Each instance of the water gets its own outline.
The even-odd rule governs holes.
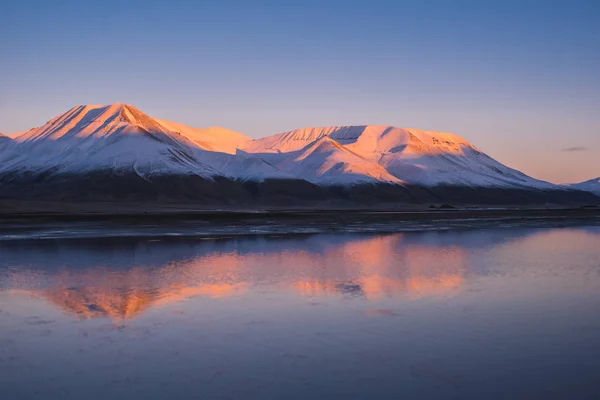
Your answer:
[[[0,243],[0,399],[61,399],[264,398],[493,399],[600,399],[600,227],[577,228],[491,229],[375,235],[345,234],[220,240],[139,238],[133,239],[11,241]]]

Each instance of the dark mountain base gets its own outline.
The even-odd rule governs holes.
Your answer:
[[[120,174],[109,172],[98,172],[93,174],[79,175],[46,175],[11,177],[0,177],[0,199],[83,202],[108,202],[167,203],[196,204],[210,206],[231,206],[242,205],[249,206],[263,204],[291,205],[326,201],[331,198],[331,193],[304,180],[267,180],[263,182],[243,182],[220,177],[209,179],[194,175],[158,175],[145,179],[134,173]]]
[[[456,204],[507,205],[522,206],[536,204],[576,204],[580,205],[589,204],[600,204],[600,198],[588,192],[573,190],[550,190],[528,189],[478,188],[450,186],[439,186],[431,188],[424,189],[437,199],[449,204]]]
[[[226,208],[237,207],[251,209],[278,208],[313,208],[317,209],[352,208],[397,209],[404,205],[418,205],[425,206],[446,204],[457,207],[473,205],[502,206],[560,205],[591,205],[600,204],[600,198],[588,192],[572,190],[545,191],[541,190],[456,187],[433,187],[403,186],[384,184],[330,187],[320,187],[303,180],[267,180],[263,182],[236,181],[221,177],[210,180],[198,176],[162,175],[145,179],[136,174],[117,174],[109,171],[83,175],[0,176],[0,200],[87,203],[97,202],[155,204],[175,204],[211,208]]]

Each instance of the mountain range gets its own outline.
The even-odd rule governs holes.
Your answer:
[[[0,135],[0,198],[45,200],[190,202],[207,205],[282,206],[325,206],[348,204],[375,206],[383,204],[426,203],[494,204],[595,203],[600,201],[592,192],[600,195],[598,179],[569,187],[561,186],[532,178],[495,160],[462,138],[453,134],[382,126],[346,126],[300,129],[254,140],[240,133],[218,127],[201,129],[150,117],[131,105],[117,103],[110,105],[83,105],[75,107],[38,128],[10,136]]]

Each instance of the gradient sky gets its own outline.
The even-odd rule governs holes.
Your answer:
[[[9,133],[36,127],[77,104],[131,103],[151,116],[178,121],[198,128],[217,124],[256,137],[307,126],[366,124],[390,125],[452,132],[460,135],[495,158],[534,177],[560,183],[586,180],[600,176],[600,1],[507,0],[321,1],[109,1],[48,1],[4,0],[0,14],[0,132]]]

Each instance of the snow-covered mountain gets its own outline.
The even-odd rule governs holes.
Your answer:
[[[178,123],[157,119],[153,119],[158,123],[170,131],[178,133],[190,140],[203,149],[211,151],[220,152],[231,154],[235,154],[237,149],[245,142],[253,140],[246,135],[224,128],[215,126],[202,129],[194,128]]]
[[[278,204],[287,204],[300,198],[317,201],[337,202],[355,198],[367,203],[403,201],[422,202],[451,201],[471,203],[488,202],[562,202],[578,196],[594,196],[531,178],[494,160],[463,139],[453,134],[382,126],[348,126],[300,129],[254,140],[242,134],[219,127],[200,129],[151,117],[130,105],[118,103],[110,105],[83,105],[75,107],[40,127],[9,137],[0,135],[0,195],[41,197],[48,196],[87,198],[98,192],[102,198],[125,198],[131,193],[137,193],[136,198],[182,197],[207,201],[270,201],[277,198]]]
[[[600,196],[600,177],[593,179],[579,183],[570,185],[571,188],[590,192]]]
[[[350,126],[300,129],[256,140],[239,133],[218,127],[199,129],[173,122],[152,118],[132,106],[119,103],[105,106],[86,105],[78,106],[51,120],[42,127],[32,129],[15,137],[12,151],[3,151],[0,173],[20,172],[52,174],[85,173],[93,171],[134,172],[145,178],[155,175],[195,175],[207,178],[222,176],[233,179],[260,181],[273,178],[305,180],[321,186],[349,185],[371,183],[430,186],[497,187],[555,189],[554,185],[531,178],[494,160],[460,137],[451,134],[381,126]]]
[[[375,162],[367,159],[354,152],[327,136],[323,136],[311,142],[303,148],[297,151],[269,153],[254,153],[268,161],[279,169],[291,175],[319,185],[327,186],[377,183],[394,184],[404,184],[400,179],[392,175],[384,168]]]
[[[195,175],[207,178],[221,174],[217,170],[202,162],[195,153],[200,147],[193,139],[200,140],[203,134],[178,123],[176,128],[185,132],[173,131],[132,106],[123,104],[115,104],[106,106],[84,105],[78,106],[51,120],[41,127],[32,129],[13,138],[17,143],[12,152],[5,154],[0,165],[0,172],[16,172],[66,174],[71,173],[82,174],[94,171],[133,172],[145,178],[154,174],[172,174]],[[208,141],[215,141],[215,134],[206,134]],[[228,136],[225,140],[228,144],[231,140]]]
[[[222,175],[228,178],[244,181],[252,181],[261,182],[267,179],[298,179],[298,177],[283,171],[266,161],[262,158],[250,153],[248,153],[239,149],[235,149],[235,154],[231,154],[209,151],[200,151],[196,150],[195,154],[204,162],[216,169]]]
[[[409,184],[431,187],[442,186],[496,187],[554,189],[555,185],[532,178],[516,170],[509,168],[493,159],[459,136],[447,133],[425,131],[414,129],[404,129],[387,126],[339,126],[341,127],[308,128],[291,131],[243,144],[246,151],[259,154],[267,159],[286,159],[295,160],[299,150],[325,138],[329,139],[329,146],[337,146],[339,152],[344,150],[354,155],[354,160],[360,160],[362,175],[389,182],[401,181]],[[302,169],[303,176],[318,175],[321,167],[316,162],[312,172]],[[326,181],[336,183],[344,181],[340,178]],[[274,164],[280,166],[280,162]]]

